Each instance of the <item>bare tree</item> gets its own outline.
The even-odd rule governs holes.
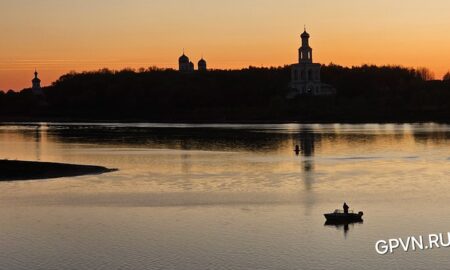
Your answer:
[[[433,80],[434,80],[435,76],[433,72],[431,72],[428,68],[422,67],[420,67],[416,69],[417,74],[418,74],[421,79],[426,81]]]
[[[450,81],[450,71],[449,71],[443,76],[443,80],[446,81]]]

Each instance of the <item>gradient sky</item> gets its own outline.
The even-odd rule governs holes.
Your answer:
[[[375,64],[397,64],[410,67],[429,67],[439,79],[450,67],[450,1],[445,0],[220,0],[16,0],[2,0],[0,4],[0,89],[20,89],[30,86],[35,66],[39,71],[44,85],[48,85],[62,74],[71,71],[94,70],[105,67],[116,69],[128,67],[136,68],[154,66],[175,68],[182,49],[196,63],[203,53],[210,68],[237,68],[253,66],[278,66],[296,62],[300,34],[305,23],[310,33],[315,62],[346,65]]]

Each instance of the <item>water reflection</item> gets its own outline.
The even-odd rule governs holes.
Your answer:
[[[366,269],[390,269],[392,261],[376,255],[372,246],[373,240],[391,236],[401,236],[407,227],[411,234],[442,231],[449,227],[450,208],[442,207],[449,204],[449,125],[347,125],[343,124],[321,125],[174,125],[152,124],[52,124],[32,124],[26,125],[0,125],[0,158],[23,159],[101,165],[120,169],[118,173],[52,181],[34,181],[23,183],[0,183],[0,228],[1,269],[32,269],[37,264],[46,269],[62,269],[68,261],[81,263],[75,269],[109,268],[202,269],[215,268],[242,269],[242,262],[250,262],[256,269],[296,269],[300,265],[306,269],[330,269],[328,262],[340,262],[339,269],[355,269],[364,265]],[[329,209],[346,200],[364,209],[370,217],[370,224],[323,224],[323,209]],[[424,257],[414,256],[406,269],[412,269],[423,260],[442,261],[441,266],[428,269],[448,269],[445,257],[433,250]],[[109,264],[94,255],[100,251]],[[188,261],[195,262],[196,266],[186,267]],[[158,258],[168,265],[158,265]],[[344,258],[361,258],[355,262]],[[293,151],[298,144],[298,157]]]
[[[303,157],[310,157],[314,155],[315,149],[316,139],[316,135],[309,129],[303,129],[299,131],[300,151]]]
[[[168,149],[230,151],[238,149],[248,151],[261,152],[285,150],[292,151],[292,147],[288,150],[286,142],[293,141],[293,146],[298,145],[297,153],[305,157],[314,156],[318,146],[324,139],[328,146],[356,145],[378,144],[380,139],[396,142],[403,141],[409,137],[413,138],[414,142],[424,142],[431,141],[435,143],[446,143],[450,137],[449,127],[445,125],[428,124],[418,125],[344,125],[340,124],[326,125],[235,125],[215,125],[211,127],[204,125],[183,125],[183,128],[168,124],[162,127],[150,124],[146,125],[140,124],[131,125],[123,124],[81,124],[77,125],[63,124],[32,123],[16,125],[0,125],[0,134],[31,136],[38,142],[46,133],[53,142],[70,143],[86,143],[148,146]]]
[[[344,238],[347,239],[348,234],[351,229],[354,229],[355,225],[361,225],[365,222],[362,220],[361,221],[351,222],[338,222],[328,221],[323,225],[326,227],[333,227],[341,231],[342,229],[344,236]]]
[[[35,129],[34,136],[35,147],[36,159],[37,161],[41,161],[41,131],[42,133],[40,124],[39,126],[38,124]]]
[[[108,128],[93,126],[87,126],[85,127],[74,127],[58,129],[53,130],[54,139],[65,143],[82,141],[87,143],[129,145],[146,146],[159,149],[195,150],[214,151],[229,151],[238,150],[258,152],[276,151],[282,147],[282,143],[289,139],[289,134],[272,134],[275,136],[270,136],[266,133],[258,130],[242,130],[219,128],[205,128],[187,127],[182,129],[170,127],[166,128],[160,128],[122,127]]]
[[[149,190],[192,191],[234,191],[277,190],[294,194],[319,188],[347,192],[351,190],[390,190],[395,183],[390,181],[380,184],[378,179],[387,179],[387,174],[397,176],[395,180],[409,180],[401,178],[405,170],[409,169],[412,163],[418,166],[428,165],[430,171],[437,171],[448,163],[448,142],[450,126],[433,124],[409,125],[290,124],[286,125],[199,125],[155,124],[88,124],[30,123],[24,125],[0,124],[0,158],[35,160],[89,164],[121,168],[121,173]],[[430,148],[438,150],[440,155],[431,155]],[[303,197],[309,204],[314,204],[314,199]],[[365,178],[364,185],[353,185]],[[427,163],[419,163],[428,159],[433,160]],[[345,194],[344,200],[352,194]],[[423,167],[416,170],[425,172]]]
[[[298,157],[301,155],[302,159],[302,169],[304,180],[306,190],[311,190],[314,180],[314,155],[317,141],[320,141],[320,136],[316,134],[310,129],[300,129],[297,138],[298,143],[299,141],[299,145],[297,144],[294,151]]]

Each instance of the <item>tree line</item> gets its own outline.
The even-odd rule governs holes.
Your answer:
[[[0,92],[0,114],[3,119],[14,118],[32,119],[95,120],[164,121],[214,122],[231,121],[410,121],[447,121],[450,117],[450,73],[445,80],[431,80],[431,73],[425,69],[414,69],[395,66],[370,66],[344,67],[332,64],[322,66],[322,82],[332,85],[337,89],[337,95],[332,97],[299,96],[292,99],[287,98],[290,91],[290,67],[263,68],[251,67],[240,70],[213,70],[206,72],[183,73],[170,69],[149,68],[137,70],[127,69],[116,71],[105,69],[90,72],[70,73],[62,76],[50,86],[43,89],[44,97],[34,95],[30,88],[19,92]]]

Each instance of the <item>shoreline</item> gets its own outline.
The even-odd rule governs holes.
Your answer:
[[[101,166],[83,165],[48,162],[29,161],[9,160],[0,160],[0,171],[2,172],[0,175],[0,182],[36,180],[42,180],[69,177],[74,177],[88,175],[97,175],[116,171],[119,169],[111,169]]]
[[[403,118],[380,119],[372,118],[364,120],[358,119],[342,119],[338,118],[332,119],[280,119],[258,120],[250,120],[246,119],[236,120],[237,119],[229,120],[218,119],[212,120],[166,119],[123,119],[96,119],[74,118],[51,118],[53,117],[45,118],[10,117],[2,118],[0,116],[0,124],[6,124],[17,123],[21,124],[32,123],[101,123],[144,123],[167,124],[331,124],[333,123],[348,124],[414,124],[427,123],[450,124],[450,118],[437,119]]]

